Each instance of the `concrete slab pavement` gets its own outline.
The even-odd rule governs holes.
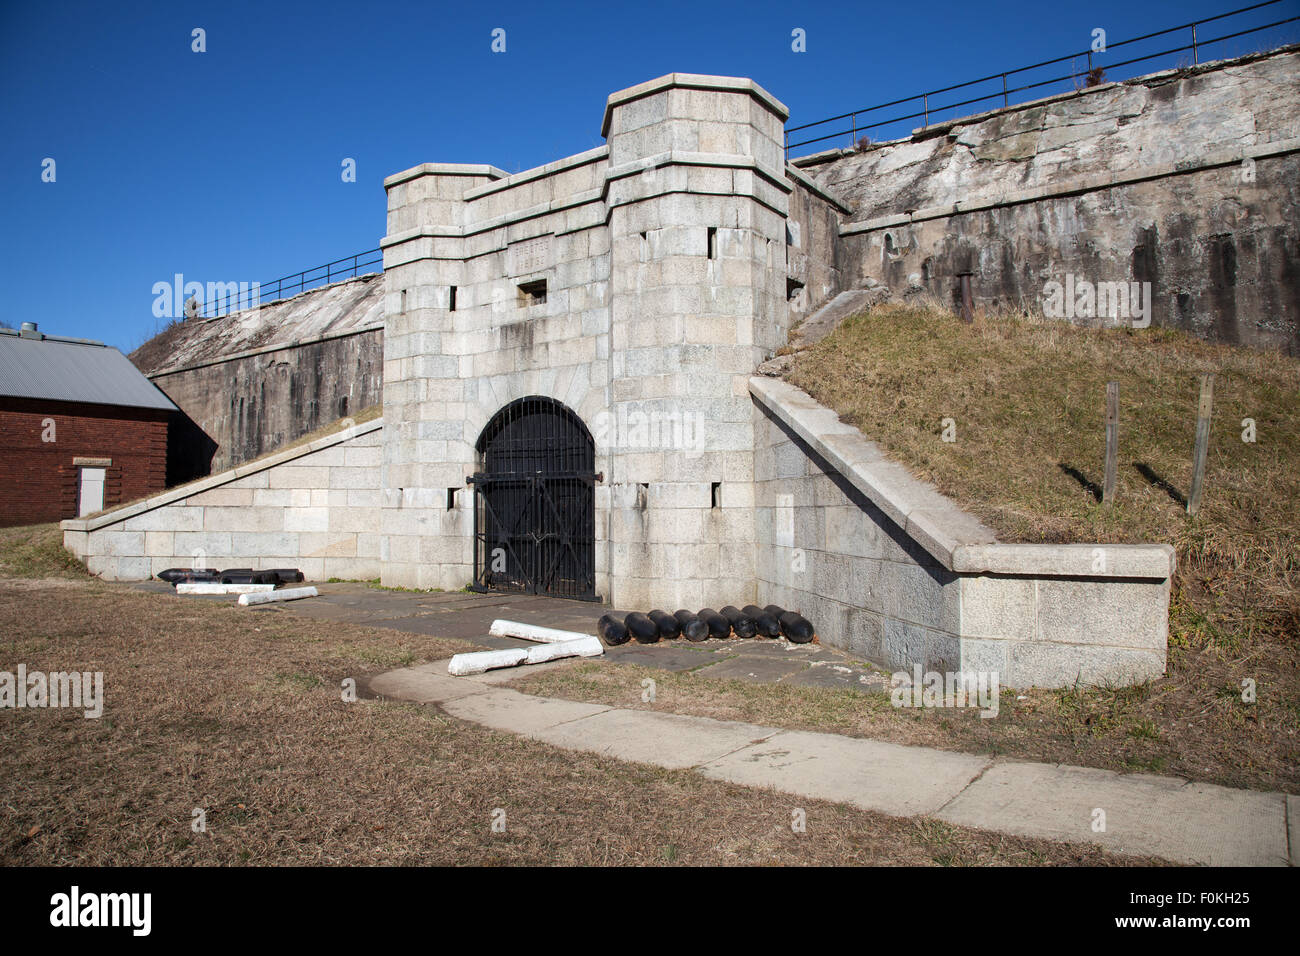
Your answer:
[[[388,590],[361,582],[318,583],[319,597],[281,606],[248,609],[250,613],[288,613],[312,620],[329,620],[462,640],[491,649],[531,647],[533,642],[488,634],[492,621],[501,618],[595,635],[598,618],[609,612],[621,617],[624,613],[599,604],[528,594]],[[796,645],[780,639],[711,639],[695,644],[679,638],[645,646],[634,642],[606,649],[604,660],[675,672],[696,671],[702,676],[758,683],[792,683],[839,687],[864,692],[888,690],[888,675],[835,649],[814,644]],[[172,587],[154,580],[133,585],[138,589],[170,594]],[[195,599],[233,601],[225,595]]]
[[[288,613],[311,620],[324,620],[394,629],[414,633],[465,640],[479,646],[495,649],[532,646],[532,642],[487,634],[492,621],[501,618],[594,634],[597,620],[611,609],[599,604],[526,594],[419,591],[406,591],[377,587],[361,582],[317,583],[318,598],[283,605],[248,609],[250,613]],[[135,589],[159,593],[172,593],[173,589],[163,582],[153,581],[134,584]],[[234,602],[230,598],[218,596],[192,599]]]
[[[737,655],[716,663],[712,663],[699,671],[699,675],[722,679],[731,679],[773,682],[779,682],[804,670],[806,665],[802,662],[783,660],[778,658],[745,656]]]
[[[1287,821],[1288,825],[1288,848],[1291,866],[1300,865],[1300,797],[1289,794],[1286,798]]]
[[[530,696],[505,688],[486,687],[480,684],[481,693],[463,695],[443,703],[443,709],[452,716],[498,730],[516,733],[523,736],[536,737],[557,726],[602,714],[611,708],[605,706]]]
[[[1007,761],[996,764],[936,814],[940,820],[978,827],[993,819],[1008,833],[1059,840],[1086,840],[1120,853],[1145,853],[1177,860],[1216,866],[1288,865],[1287,798],[1284,794],[1230,789],[1220,786],[1146,774],[1120,774],[1099,769]]]
[[[705,776],[750,786],[769,787],[801,796],[844,803],[897,816],[931,815],[953,799],[992,763],[992,758],[836,735],[785,730],[772,736],[761,745],[748,747],[699,767]]]
[[[600,714],[587,719],[578,720],[530,735],[541,741],[569,749],[593,752],[633,762],[646,763],[671,769],[687,769],[711,762],[743,748],[762,742],[779,731],[744,723],[690,717],[667,713],[607,709]]]
[[[446,661],[437,661],[412,667],[389,671],[371,677],[358,680],[359,697],[390,699],[427,704],[443,704],[467,696],[484,692],[484,686],[474,681],[452,677],[448,674]]]
[[[660,642],[651,646],[632,643],[606,649],[605,658],[616,663],[629,663],[666,671],[679,672],[704,668],[730,656],[721,651],[680,640],[672,642]]]

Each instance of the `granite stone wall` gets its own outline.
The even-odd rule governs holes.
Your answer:
[[[833,150],[793,162],[854,210],[841,224],[839,266],[846,289],[876,278],[901,296],[924,292],[944,302],[956,302],[959,274],[970,271],[977,305],[985,308],[1042,311],[1047,282],[1151,282],[1153,324],[1181,327],[1215,341],[1300,352],[1300,50],[1290,49],[1109,84],[929,127],[911,137],[858,150]]]
[[[797,610],[814,623],[823,642],[894,670],[995,673],[1005,687],[1107,683],[1122,685],[1164,675],[1173,551],[1168,545],[1031,545],[998,543],[992,531],[880,453],[879,448],[801,391],[780,381],[758,377],[751,380],[756,431],[755,480],[758,602]]]
[[[610,95],[601,126],[606,145],[510,176],[492,166],[427,163],[388,177],[384,275],[331,294],[373,299],[383,332],[338,304],[343,322],[295,344],[256,342],[235,357],[184,352],[184,370],[248,368],[235,390],[246,398],[276,380],[281,360],[311,379],[302,396],[346,415],[330,388],[382,387],[383,419],[65,528],[65,542],[107,578],[139,578],[202,556],[207,565],[299,566],[311,577],[375,578],[400,587],[459,589],[474,580],[475,507],[470,477],[484,466],[478,444],[494,415],[521,398],[544,397],[571,411],[594,443],[595,594],[615,607],[643,609],[777,603],[804,611],[828,643],[893,668],[997,671],[1007,686],[1140,681],[1163,673],[1173,550],[1164,545],[1008,545],[795,388],[751,373],[789,343],[789,329],[823,303],[874,278],[904,293],[950,294],[957,272],[973,271],[983,305],[1023,304],[1064,271],[1096,282],[1138,277],[1158,288],[1156,317],[1232,341],[1288,347],[1294,339],[1295,166],[1288,87],[1270,107],[1260,84],[1287,82],[1285,55],[1096,89],[928,130],[905,142],[787,165],[781,152],[786,107],[750,80],[675,73]],[[371,358],[332,372],[312,356],[332,350]],[[251,433],[223,424],[229,435],[282,433],[270,419],[255,418]],[[1162,144],[1173,123],[1200,146]]]
[[[533,395],[554,399],[575,413],[593,435],[597,470],[595,560],[597,594],[621,606],[730,604],[752,593],[754,551],[752,499],[752,422],[745,382],[752,368],[785,343],[790,314],[786,305],[788,182],[780,148],[786,108],[749,80],[675,74],[611,95],[602,127],[608,145],[511,177],[491,167],[426,164],[388,178],[389,233],[384,241],[386,294],[384,483],[405,493],[383,515],[385,584],[460,587],[473,577],[471,529],[417,502],[438,500],[443,489],[461,488],[479,465],[475,444],[493,415],[512,401]],[[545,283],[544,301],[527,293]]]
[[[126,506],[95,518],[64,521],[64,544],[86,562],[90,571],[108,580],[143,580],[172,567],[247,568],[297,567],[310,582],[334,577],[367,580],[380,576],[379,518],[383,494],[380,484],[381,421],[374,421]]]

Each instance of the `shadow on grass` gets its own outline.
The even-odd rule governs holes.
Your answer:
[[[1179,506],[1185,508],[1187,504],[1187,498],[1167,480],[1158,474],[1146,462],[1135,462],[1133,466],[1151,485],[1164,491]]]
[[[1080,484],[1096,501],[1101,502],[1103,495],[1103,490],[1099,485],[1087,478],[1087,476],[1077,469],[1062,462],[1058,462],[1058,467],[1068,476]]]

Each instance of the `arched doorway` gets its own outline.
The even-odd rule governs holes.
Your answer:
[[[474,591],[500,590],[597,600],[594,583],[594,483],[602,477],[594,473],[594,442],[586,427],[574,412],[551,398],[532,396],[505,405],[490,421],[477,440],[480,470],[469,479],[475,490]]]

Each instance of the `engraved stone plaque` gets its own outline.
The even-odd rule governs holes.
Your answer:
[[[507,251],[507,266],[511,276],[521,276],[533,274],[550,268],[553,263],[552,234],[542,236],[510,244]]]

